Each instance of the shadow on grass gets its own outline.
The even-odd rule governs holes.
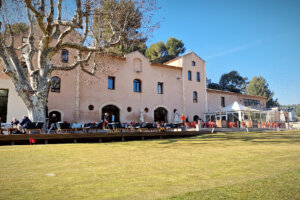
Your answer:
[[[175,143],[181,141],[191,141],[195,142],[198,141],[202,143],[200,144],[208,144],[207,141],[211,142],[216,141],[214,142],[230,141],[234,142],[237,141],[248,142],[252,142],[257,144],[262,143],[282,143],[293,144],[300,143],[300,133],[285,134],[279,133],[217,133],[213,134],[204,134],[187,138],[169,139],[158,144],[170,144]],[[196,144],[198,143],[193,143]]]
[[[294,170],[296,171],[291,171],[281,174],[264,178],[260,178],[255,180],[251,180],[244,182],[229,185],[221,186],[209,189],[186,193],[164,198],[160,198],[160,200],[188,200],[209,199],[213,200],[224,199],[230,199],[234,200],[243,199],[247,200],[258,199],[272,200],[275,199],[300,199],[300,195],[299,191],[300,187],[299,185],[300,177],[300,170]]]

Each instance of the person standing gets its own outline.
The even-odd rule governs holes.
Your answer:
[[[58,122],[58,118],[57,120],[56,114],[52,114],[52,116],[51,116],[49,121],[50,125],[50,127],[47,133],[50,134],[53,129],[56,130],[57,129],[57,125],[55,124]]]
[[[109,117],[108,113],[105,113],[103,121],[103,129],[106,129],[108,125],[109,121]]]
[[[185,122],[185,116],[182,112],[180,119],[182,124],[186,123]]]
[[[112,122],[115,122],[115,115],[113,113],[111,116]]]

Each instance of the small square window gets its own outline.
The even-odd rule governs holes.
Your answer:
[[[192,66],[196,66],[196,65],[195,61],[192,61]]]

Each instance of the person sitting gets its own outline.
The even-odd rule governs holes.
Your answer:
[[[23,134],[22,129],[22,127],[19,123],[17,126],[17,130],[12,134]]]
[[[31,121],[28,117],[24,115],[22,120],[21,120],[20,124],[24,130],[24,128],[25,128],[27,123],[31,122]]]
[[[11,126],[16,128],[19,123],[19,122],[15,116],[11,122]]]

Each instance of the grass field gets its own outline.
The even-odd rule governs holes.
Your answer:
[[[226,133],[210,134],[189,138],[125,142],[89,144],[70,144],[18,146],[0,146],[0,199],[7,200],[30,199],[68,200],[73,199],[170,199],[255,199],[300,199],[300,132],[275,133]]]

